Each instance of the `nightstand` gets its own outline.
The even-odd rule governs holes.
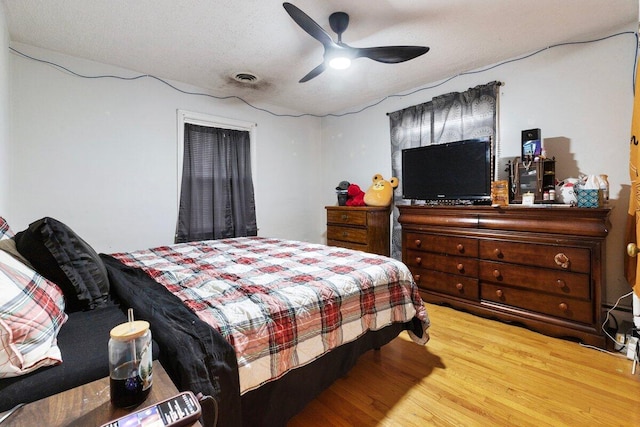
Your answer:
[[[382,255],[390,256],[390,207],[363,207],[341,206],[326,206],[327,216],[327,245],[348,248]]]
[[[179,393],[177,389],[160,363],[156,361],[153,364],[153,385],[150,393],[146,400],[137,407],[126,409],[115,408],[110,402],[110,386],[108,377],[98,380],[28,404],[19,409],[6,420],[7,426],[28,427],[40,425],[49,427],[60,426],[98,426],[173,396]],[[193,426],[202,426],[198,421]]]

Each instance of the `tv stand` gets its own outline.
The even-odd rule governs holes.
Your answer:
[[[397,205],[400,213],[398,220],[402,227],[402,260],[410,268],[423,299],[427,302],[447,305],[491,318],[520,324],[547,335],[580,340],[585,343],[605,348],[605,339],[601,329],[601,294],[605,271],[605,241],[610,226],[608,208],[544,207],[535,208],[519,205],[502,207],[480,206],[419,206]]]

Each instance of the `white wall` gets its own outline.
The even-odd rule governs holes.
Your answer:
[[[320,120],[316,118],[278,118],[251,108],[238,101],[221,101],[207,97],[182,94],[155,80],[147,78],[130,81],[115,79],[89,79],[77,77],[50,66],[11,53],[12,164],[11,226],[18,231],[42,216],[50,216],[65,222],[101,253],[136,249],[172,243],[177,215],[177,144],[176,111],[180,109],[257,123],[257,174],[254,178],[259,234],[319,242],[324,212],[321,205],[314,206],[313,195],[318,193],[321,172],[315,159],[319,157]],[[12,47],[28,55],[59,64],[81,74],[132,76],[136,73],[16,43]],[[173,82],[184,90],[204,92]]]
[[[630,289],[623,278],[623,232],[628,199],[628,145],[633,95],[633,67],[636,46],[634,37],[628,34],[591,44],[567,46],[546,50],[530,58],[505,64],[489,71],[457,77],[443,85],[400,98],[392,98],[362,112],[338,118],[277,118],[237,103],[180,94],[154,80],[89,80],[71,76],[47,65],[10,54],[11,120],[11,192],[3,197],[12,225],[18,230],[46,214],[68,223],[99,251],[110,252],[165,244],[172,241],[176,216],[176,109],[182,109],[258,123],[258,168],[255,185],[260,235],[322,242],[324,238],[325,216],[323,206],[337,203],[334,188],[343,179],[368,187],[375,172],[390,176],[389,124],[386,113],[427,101],[434,96],[498,80],[506,84],[501,88],[500,135],[503,157],[515,157],[520,151],[520,130],[540,127],[550,155],[556,155],[558,177],[607,173],[611,184],[612,227],[607,243],[606,301],[610,303]],[[85,74],[134,73],[22,45],[13,45],[29,54],[59,63]],[[6,173],[0,171],[0,189],[7,184]],[[2,142],[4,129],[0,136],[0,155],[8,152]],[[6,53],[0,53],[0,67],[7,65]],[[0,92],[0,118],[6,99]],[[6,155],[0,166],[6,166]]]
[[[503,82],[500,95],[500,131],[502,157],[519,156],[520,149],[521,129],[540,128],[549,155],[557,156],[556,172],[559,179],[585,174],[608,174],[611,187],[611,229],[607,242],[606,302],[613,303],[617,298],[630,290],[623,276],[624,230],[629,193],[628,158],[633,95],[633,77],[636,43],[631,33],[594,43],[552,48],[526,59],[505,64],[488,71],[458,77],[438,87],[400,98],[392,98],[359,114],[339,118],[329,117],[323,119],[323,164],[333,166],[323,176],[324,200],[333,204],[335,196],[329,190],[342,180],[358,183],[366,191],[374,174],[380,171],[387,178],[391,172],[388,113],[430,100],[434,96],[454,91],[460,91],[496,80]],[[634,27],[619,30],[634,32]]]
[[[0,3],[0,215],[5,216],[9,221],[11,213],[9,209],[8,199],[10,167],[9,156],[9,73],[9,57],[7,47],[9,42],[9,36],[5,15],[4,3]]]

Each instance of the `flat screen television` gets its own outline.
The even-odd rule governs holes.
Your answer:
[[[466,202],[483,204],[490,203],[491,197],[492,156],[490,136],[473,139],[406,149],[402,151],[402,187],[403,199],[408,199],[432,203],[443,202],[453,203],[458,202]]]

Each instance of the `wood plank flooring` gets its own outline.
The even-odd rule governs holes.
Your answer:
[[[582,346],[574,342],[548,337],[520,327],[482,318],[450,308],[427,304],[427,311],[431,319],[430,342],[424,347],[414,344],[405,332],[379,351],[372,351],[362,356],[355,367],[312,402],[288,424],[292,427],[335,426],[546,426],[640,426],[640,365],[635,375],[631,374],[632,362],[621,355],[613,355]]]

